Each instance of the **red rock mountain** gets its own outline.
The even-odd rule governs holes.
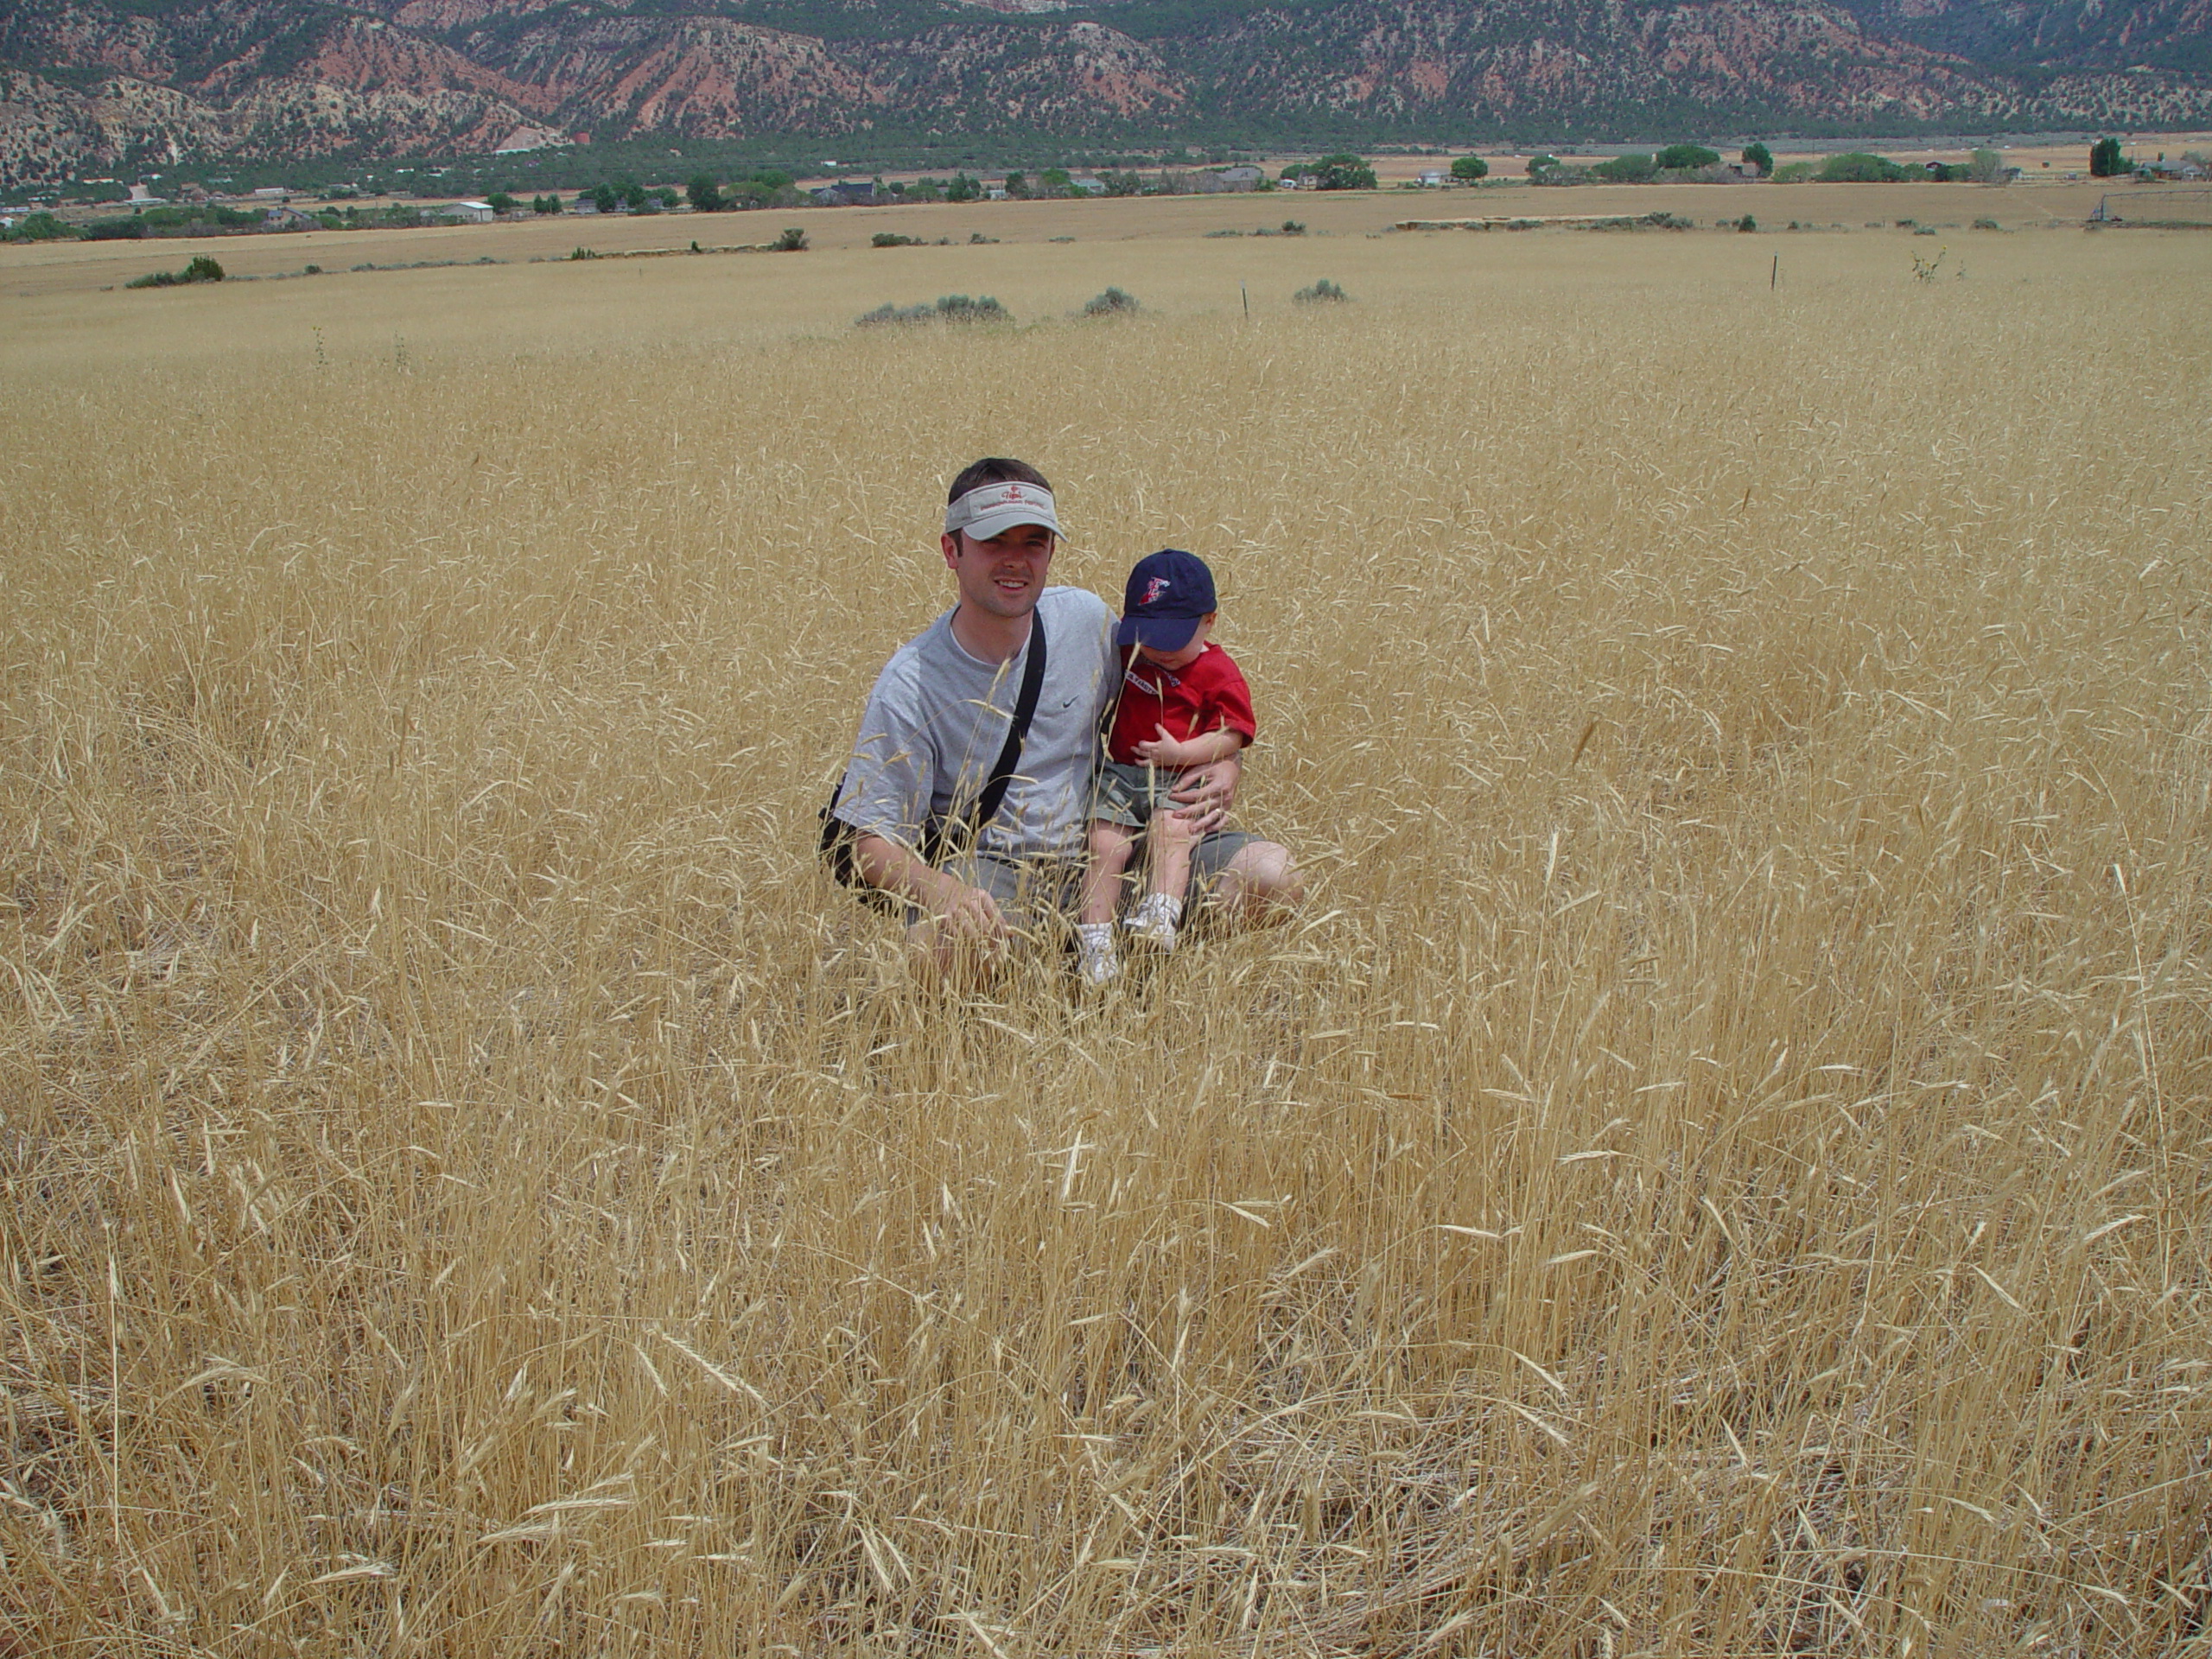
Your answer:
[[[149,166],[176,157],[387,156],[490,150],[520,129],[620,138],[987,133],[1132,144],[1168,138],[1292,142],[1329,137],[1634,137],[1735,130],[2179,125],[2212,117],[2212,0],[0,0],[0,187]]]

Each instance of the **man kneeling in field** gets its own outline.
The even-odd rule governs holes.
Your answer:
[[[1086,590],[1045,585],[1060,531],[1050,485],[1035,468],[1014,459],[987,458],[965,468],[951,484],[940,547],[957,594],[955,607],[895,653],[877,679],[830,816],[824,842],[856,882],[906,901],[910,938],[946,969],[963,948],[995,956],[1019,933],[1057,945],[1064,943],[1080,893],[1101,726],[1120,688],[1109,607]],[[1241,772],[1239,759],[1192,769],[1175,794],[1186,823],[1203,835],[1192,855],[1192,889],[1241,920],[1297,903],[1303,886],[1287,849],[1245,832],[1221,829]]]

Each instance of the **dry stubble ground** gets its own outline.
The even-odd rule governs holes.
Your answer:
[[[1975,242],[1965,282],[1915,283],[1902,237],[1809,238],[1775,294],[1753,238],[1541,236],[945,250],[888,279],[881,256],[491,270],[12,302],[3,457],[0,1122],[0,1649],[97,1653],[2168,1653],[2206,1645],[2207,1084],[2206,365],[2202,240],[2065,234]],[[1046,975],[961,1004],[906,984],[894,944],[813,868],[810,829],[875,665],[944,601],[928,532],[947,472],[989,449],[1043,464],[1078,531],[1060,574],[1110,594],[1131,556],[1172,541],[1211,558],[1264,723],[1244,810],[1305,858],[1316,894],[1294,925],[1191,950],[1124,1001],[1083,1008]],[[956,288],[1060,315],[1110,282],[1153,303],[1133,322],[856,335],[855,311]],[[1332,315],[1293,313],[1281,296],[1325,274],[1362,297]],[[1223,291],[1239,274],[1265,282],[1249,327]]]

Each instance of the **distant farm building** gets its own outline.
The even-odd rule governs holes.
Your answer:
[[[463,200],[447,204],[435,210],[437,217],[464,223],[490,223],[497,217],[496,213],[488,202],[479,200]]]
[[[1260,168],[1247,163],[1222,168],[1202,169],[1188,176],[1189,188],[1196,194],[1241,193],[1256,190],[1265,175]]]

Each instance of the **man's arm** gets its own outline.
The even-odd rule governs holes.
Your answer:
[[[903,898],[932,916],[942,930],[953,937],[1003,940],[1010,931],[991,896],[928,864],[914,852],[882,836],[863,832],[855,836],[853,851],[855,868],[871,887]]]

